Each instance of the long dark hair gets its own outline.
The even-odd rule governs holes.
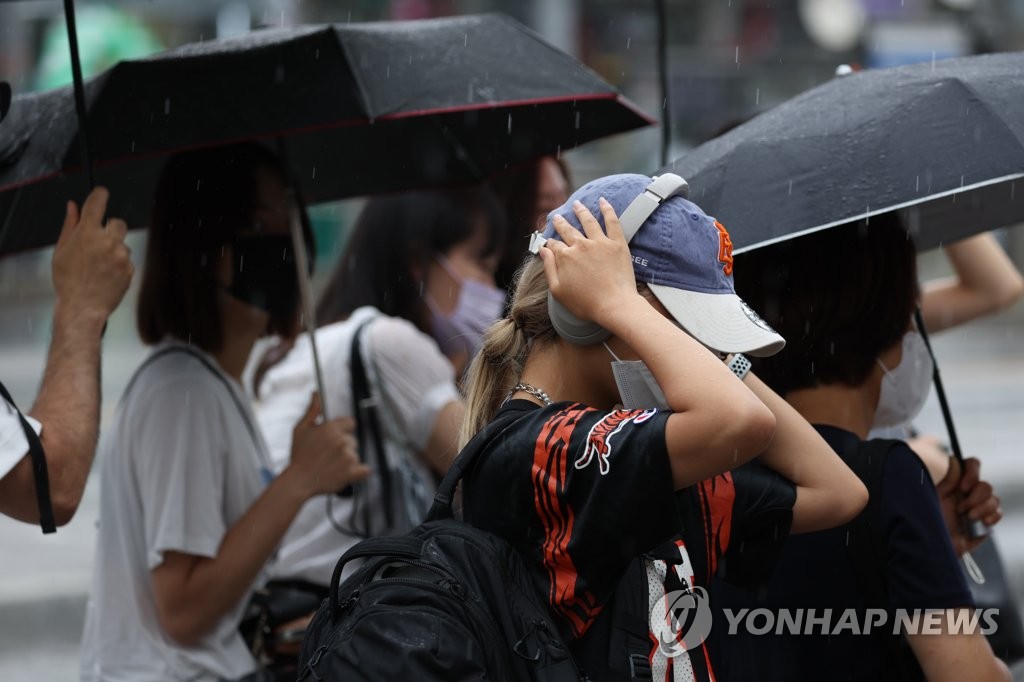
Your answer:
[[[215,270],[224,247],[238,234],[253,228],[258,201],[258,171],[269,170],[287,185],[287,174],[278,156],[255,142],[189,151],[171,157],[163,168],[157,184],[147,243],[143,276],[137,303],[137,326],[141,339],[148,344],[155,344],[168,335],[193,344],[209,352],[217,352],[223,344],[221,319],[216,294],[218,286]],[[297,314],[285,319],[271,318],[267,332],[287,336],[295,333]],[[312,231],[301,199],[297,199],[307,243],[312,245]]]
[[[516,273],[522,264],[526,255],[529,235],[538,229],[536,211],[538,200],[538,184],[542,159],[504,173],[493,180],[492,185],[504,208],[508,221],[508,228],[503,251],[495,277],[497,286],[506,290],[511,298]],[[568,168],[564,161],[557,157],[544,157],[551,159],[557,164],[571,189],[571,180]]]
[[[422,299],[422,275],[436,255],[444,254],[482,229],[487,232],[483,256],[500,255],[505,243],[506,224],[504,215],[494,194],[482,185],[466,189],[447,191],[422,191],[373,197],[364,206],[342,253],[321,295],[316,312],[317,324],[323,326],[344,320],[361,306],[373,306],[384,314],[408,320],[425,333],[430,333],[429,313]],[[264,374],[291,350],[293,343],[286,341],[268,350],[258,366],[254,384],[257,388]]]

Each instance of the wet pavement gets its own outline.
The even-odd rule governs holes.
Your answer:
[[[78,643],[91,573],[99,490],[95,467],[76,519],[53,535],[44,537],[37,528],[0,517],[0,680],[68,681],[77,678]],[[983,476],[993,482],[1001,496],[1006,517],[996,532],[1016,593],[1024,598],[1024,302],[1008,313],[934,338],[934,343],[964,450],[983,460]],[[46,290],[24,290],[0,277],[0,377],[23,406],[31,404],[44,363],[49,325],[50,302]],[[109,418],[123,386],[145,351],[134,335],[132,303],[127,299],[111,319],[105,340],[103,370],[104,420]],[[933,394],[916,424],[924,432],[944,434],[941,416]],[[1024,681],[1024,667],[1019,665],[1014,678]]]

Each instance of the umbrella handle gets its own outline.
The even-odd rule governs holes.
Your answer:
[[[323,375],[314,333],[316,329],[315,310],[308,266],[309,259],[303,234],[302,222],[300,217],[294,190],[289,187],[287,191],[289,208],[289,220],[299,287],[303,325],[308,335],[311,348],[317,386],[321,404],[321,422],[328,421],[330,413],[324,388]]]
[[[949,439],[951,451],[962,467],[964,461],[951,412],[940,375],[939,366],[930,342],[919,307],[915,308],[914,317],[918,330],[933,362],[933,380]],[[959,518],[966,535],[973,539],[987,537],[990,533],[990,529],[979,520],[971,521],[964,515]]]

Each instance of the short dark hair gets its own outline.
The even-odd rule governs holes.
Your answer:
[[[217,352],[223,344],[221,319],[218,305],[216,268],[225,246],[239,234],[253,228],[258,196],[258,172],[262,169],[270,170],[287,184],[287,174],[278,156],[255,142],[181,152],[170,158],[163,168],[156,188],[148,235],[143,276],[137,303],[137,326],[141,339],[148,344],[155,344],[168,335],[190,343],[208,352]],[[271,319],[267,329],[269,333],[295,334],[297,318],[289,320]],[[307,242],[312,244],[312,233],[301,199],[297,199]]]
[[[501,254],[505,243],[505,218],[496,197],[482,185],[470,188],[448,191],[419,191],[371,198],[363,208],[336,266],[323,291],[317,310],[317,324],[329,324],[346,318],[359,307],[370,305],[387,315],[401,317],[413,323],[423,332],[430,333],[430,323],[422,298],[421,282],[413,273],[414,267],[425,271],[434,255],[447,253],[451,248],[471,237],[482,225],[487,231],[483,255]]]
[[[755,360],[755,370],[780,396],[797,389],[833,384],[857,386],[866,381],[880,354],[900,341],[907,331],[918,297],[915,245],[895,213],[888,213],[824,230],[735,257],[735,281],[737,293],[787,340],[785,348],[774,357]]]

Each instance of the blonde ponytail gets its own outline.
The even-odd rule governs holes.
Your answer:
[[[520,378],[527,358],[532,346],[554,342],[556,335],[548,315],[547,302],[548,286],[540,258],[530,258],[521,268],[517,276],[515,292],[507,318],[498,321],[485,334],[481,348],[469,368],[466,380],[466,412],[459,439],[460,449],[491,420],[510,391]]]

